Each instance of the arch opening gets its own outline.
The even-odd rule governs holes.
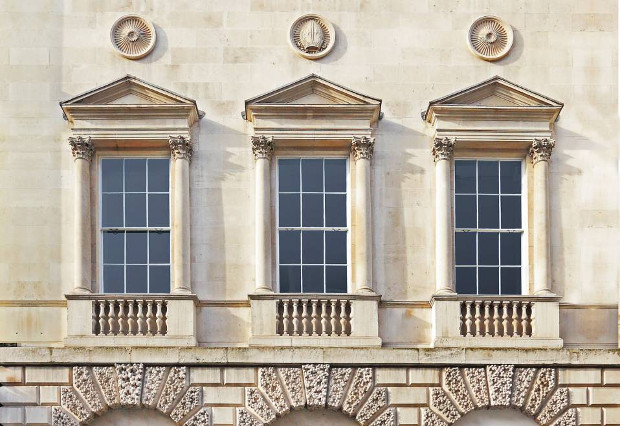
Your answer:
[[[482,409],[473,411],[467,414],[455,422],[453,426],[535,426],[539,425],[536,421],[517,410],[506,408],[508,409]]]
[[[121,425],[144,426],[172,426],[177,424],[167,416],[156,410],[143,408],[119,408],[109,410],[101,416],[95,417],[90,426],[114,426]]]
[[[284,416],[273,423],[273,426],[314,426],[318,425],[327,426],[360,426],[355,420],[348,417],[341,412],[324,409],[318,410],[306,410],[294,411]]]

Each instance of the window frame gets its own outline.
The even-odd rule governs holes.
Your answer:
[[[164,295],[171,294],[173,289],[173,259],[172,255],[173,233],[173,182],[174,164],[169,152],[157,151],[138,152],[132,151],[108,152],[96,152],[94,160],[95,167],[93,167],[93,173],[96,177],[96,198],[97,202],[94,214],[96,226],[95,232],[97,280],[96,287],[100,294],[111,295],[143,294],[154,295]],[[102,159],[167,159],[169,162],[168,191],[169,227],[123,227],[119,228],[113,227],[106,227],[105,231],[102,225],[102,199],[103,193],[102,186],[103,182],[102,175]],[[170,273],[169,293],[153,293],[149,292],[141,293],[105,293],[104,288],[103,271],[104,271],[103,248],[103,232],[111,229],[117,229],[126,232],[127,229],[138,231],[168,231],[170,236],[169,251],[169,263],[160,265],[168,265]],[[149,268],[150,264],[147,263],[147,290],[150,285],[149,278]],[[124,287],[126,291],[126,268],[124,274]],[[148,211],[148,198],[147,200],[147,213]],[[126,208],[123,207],[123,214]],[[125,261],[124,266],[127,265]]]
[[[317,152],[312,154],[304,153],[274,153],[273,158],[274,164],[272,176],[272,186],[275,197],[275,202],[273,203],[274,213],[274,225],[272,229],[275,234],[274,241],[275,260],[274,264],[275,270],[275,286],[279,294],[302,294],[306,295],[317,294],[333,295],[344,294],[351,294],[352,290],[352,222],[351,205],[352,199],[351,184],[352,180],[351,171],[351,157],[349,153],[331,152]],[[346,215],[347,225],[346,230],[347,236],[346,240],[347,258],[346,268],[347,272],[347,293],[309,293],[304,292],[296,293],[281,293],[280,286],[279,231],[280,231],[279,220],[279,159],[344,159],[346,163]],[[325,230],[329,227],[309,227],[318,230]],[[323,209],[323,217],[325,217],[325,203]],[[298,230],[302,231],[304,229],[301,225]],[[303,291],[303,273],[301,283]],[[323,245],[325,251],[325,239]]]
[[[451,231],[452,239],[452,257],[454,288],[456,293],[456,270],[457,270],[456,257],[456,240],[455,236],[457,231],[456,222],[456,161],[462,160],[469,161],[476,161],[476,175],[477,177],[478,161],[519,161],[521,164],[521,231],[502,231],[505,233],[521,233],[521,291],[520,295],[529,295],[529,267],[530,263],[529,248],[529,211],[528,194],[529,196],[527,157],[511,155],[503,156],[499,156],[495,155],[486,157],[474,154],[454,154],[451,164],[451,180],[450,187],[452,202],[452,227]],[[500,228],[496,229],[491,228],[457,228],[470,230],[462,232],[473,232],[478,233],[482,229],[482,232],[495,232],[502,233],[501,224],[501,204],[499,210]],[[461,296],[513,296],[511,295],[483,293],[467,294],[457,293]],[[479,286],[478,267],[479,269],[478,260],[476,262],[476,283],[477,291]],[[478,183],[476,178],[476,213],[478,213]],[[476,238],[476,260],[478,259],[478,241]],[[501,291],[501,270],[499,283]],[[497,194],[501,196],[501,186]],[[501,268],[501,259],[498,267]]]

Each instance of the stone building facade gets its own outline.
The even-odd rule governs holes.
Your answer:
[[[0,225],[0,424],[265,425],[620,425],[619,289],[620,285],[620,158],[618,150],[618,3],[613,0],[264,1],[0,0]]]

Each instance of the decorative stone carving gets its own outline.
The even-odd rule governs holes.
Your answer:
[[[59,407],[52,407],[52,426],[79,426],[79,423],[70,415],[61,408]]]
[[[147,367],[144,376],[144,382],[142,394],[142,405],[153,408],[157,402],[156,398],[163,381],[166,368],[162,366],[158,366],[156,367]]]
[[[451,423],[453,423],[461,417],[460,413],[456,407],[442,388],[430,388],[430,407],[435,411],[443,416],[447,420]]]
[[[101,390],[106,404],[111,407],[114,408],[118,407],[119,403],[119,395],[114,367],[93,367],[92,369],[95,379],[96,379]]]
[[[332,368],[330,371],[329,388],[327,405],[329,408],[337,410],[341,408],[348,383],[352,373],[352,368]]]
[[[558,388],[555,392],[551,398],[547,402],[542,410],[536,419],[542,425],[547,425],[560,413],[569,405],[569,393],[567,388]]]
[[[80,366],[82,367],[73,367],[73,385],[74,387],[82,397],[84,401],[88,404],[91,410],[99,414],[101,414],[105,409],[98,392],[96,390],[91,370],[87,367]]]
[[[258,421],[257,419],[244,408],[237,409],[237,426],[263,426],[263,423]]]
[[[374,154],[375,139],[368,137],[364,136],[362,137],[353,137],[351,148],[355,161],[358,161],[360,159],[364,159],[371,160]]]
[[[202,404],[202,387],[190,387],[171,413],[170,416],[172,420],[178,423],[181,419],[185,418],[188,414],[197,408]]]
[[[288,403],[285,397],[283,389],[275,369],[274,367],[268,367],[266,368],[260,368],[258,374],[258,384],[261,391],[267,396],[278,415],[282,415],[286,413],[290,410]]]
[[[116,51],[126,58],[131,59],[138,59],[147,55],[153,50],[156,40],[156,32],[152,24],[141,16],[135,15],[125,15],[116,20],[112,26],[110,33],[111,42]]]
[[[324,18],[315,14],[308,14],[300,17],[294,21],[289,30],[289,42],[294,51],[303,57],[309,59],[318,59],[327,55],[334,48],[336,35],[332,24]]]
[[[210,426],[210,407],[203,407],[187,421],[184,424],[184,426]]]
[[[551,426],[578,426],[578,414],[577,409],[571,408],[565,412],[562,416],[555,421]]]
[[[120,400],[120,404],[123,406],[137,406],[140,404],[140,400],[142,387],[143,371],[144,369],[143,364],[116,364],[116,371]]]
[[[313,408],[325,407],[326,401],[329,372],[329,364],[307,364],[302,366],[306,397],[308,407]]]
[[[382,388],[375,388],[366,402],[356,416],[357,422],[364,426],[368,424],[371,418],[373,418],[376,414],[387,406],[388,402],[387,388],[380,387]]]
[[[92,157],[94,153],[94,145],[89,137],[76,136],[78,137],[69,137],[68,140],[71,147],[72,154],[75,160],[80,159],[91,161]]]
[[[303,391],[302,372],[300,368],[280,368],[279,371],[286,389],[290,403],[291,409],[299,409],[304,407],[306,402],[305,396]]]
[[[392,408],[387,410],[384,412],[372,422],[370,426],[397,426],[395,409]]]
[[[542,404],[556,385],[556,379],[555,370],[550,368],[543,368],[540,369],[535,382],[530,393],[525,412],[533,416],[539,410]]]
[[[256,160],[261,159],[265,159],[269,160],[272,155],[274,150],[274,146],[273,137],[261,136],[252,136],[251,139],[252,151]]]
[[[467,389],[459,368],[452,367],[450,368],[445,368],[443,372],[443,382],[444,390],[449,393],[452,398],[455,402],[462,413],[467,413],[474,410],[474,405],[468,390]]]
[[[497,406],[506,407],[510,406],[511,400],[514,365],[491,365],[487,367],[487,374],[489,386],[490,402],[492,406]]]
[[[186,386],[186,367],[172,367],[169,373],[156,408],[164,413],[169,413],[172,408],[174,403],[180,395],[183,390]]]
[[[184,136],[178,135],[180,136],[169,136],[169,145],[171,152],[172,157],[176,160],[177,159],[187,159],[190,163],[193,155],[193,144],[190,138]]]
[[[260,391],[256,388],[246,388],[245,392],[246,400],[246,407],[248,408],[261,419],[262,422],[266,423],[270,423],[274,421],[276,417],[275,413],[268,405]]]
[[[373,368],[358,368],[355,374],[347,395],[343,404],[342,411],[351,417],[356,411],[364,398],[373,386]]]
[[[509,24],[497,17],[493,16],[484,16],[475,20],[470,26],[467,39],[469,48],[473,54],[482,59],[489,61],[494,61],[502,58],[507,55],[512,46],[514,38],[513,31]]]
[[[90,421],[93,417],[93,413],[81,400],[74,391],[72,387],[67,386],[63,386],[61,389],[61,406],[66,410],[72,414],[81,422],[86,422]]]
[[[433,142],[432,150],[432,154],[435,162],[442,160],[450,160],[452,159],[454,147],[456,142],[456,138],[452,137],[444,137],[442,138],[435,138]]]
[[[447,426],[449,425],[436,414],[427,408],[422,408],[422,419],[421,426]]]
[[[513,384],[513,392],[511,400],[511,405],[519,408],[523,407],[528,392],[534,377],[536,369],[532,368],[516,368],[515,370]]]
[[[472,391],[474,399],[474,402],[477,407],[484,407],[489,405],[489,400],[487,384],[485,370],[484,368],[465,368],[464,370],[465,376],[469,384],[469,386]]]
[[[555,146],[555,140],[548,138],[535,138],[529,150],[529,154],[534,165],[540,161],[549,161],[551,156],[552,151]]]

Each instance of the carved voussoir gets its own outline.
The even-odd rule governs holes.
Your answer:
[[[569,392],[567,388],[558,388],[554,393],[552,397],[547,401],[545,405],[536,419],[542,425],[548,425],[555,418],[565,409],[569,406]]]
[[[166,371],[166,367],[160,366],[155,367],[148,367],[145,369],[143,390],[142,395],[142,403],[145,407],[153,408],[157,402],[157,397],[159,396],[159,392],[164,379],[164,376]]]
[[[330,371],[328,400],[327,403],[328,408],[336,410],[341,408],[353,369],[349,368],[332,368]]]
[[[273,422],[276,418],[276,414],[267,403],[261,392],[256,388],[245,388],[246,407],[249,409],[264,423],[268,424]]]
[[[289,405],[285,397],[283,388],[275,368],[273,367],[268,367],[266,368],[260,368],[258,375],[259,388],[267,397],[275,409],[277,414],[281,416],[289,411],[290,409]]]
[[[157,405],[157,409],[166,414],[171,411],[176,401],[187,385],[187,367],[172,367],[169,373]]]
[[[473,393],[474,404],[478,407],[485,407],[489,405],[489,400],[488,389],[485,370],[484,368],[465,368],[464,371],[466,380],[469,384],[469,386]]]
[[[116,375],[115,374],[115,367],[93,367],[92,370],[94,376],[102,392],[106,404],[114,409],[119,406],[119,395]]]
[[[556,374],[554,369],[550,368],[543,368],[540,369],[530,393],[526,407],[525,412],[533,416],[539,411],[544,401],[556,386]]]
[[[394,408],[390,408],[385,411],[372,422],[369,426],[396,426],[397,424],[396,417],[396,413]]]
[[[457,408],[463,413],[467,413],[475,409],[474,405],[459,368],[453,367],[443,369],[443,389],[450,395],[457,405]]]
[[[170,416],[173,421],[178,422],[180,421],[198,408],[202,405],[202,387],[190,387],[171,413]]]
[[[448,426],[448,424],[436,414],[427,408],[422,408],[422,419],[421,426]]]
[[[237,411],[237,426],[264,426],[264,424],[255,418],[250,412],[243,408],[239,408]]]
[[[67,411],[75,416],[79,422],[87,422],[91,420],[94,416],[92,411],[87,407],[77,395],[74,391],[72,387],[67,386],[63,386],[61,389],[61,406]]]
[[[356,421],[362,425],[367,425],[369,422],[375,415],[386,407],[388,403],[388,397],[386,388],[380,387],[382,388],[375,388],[368,399],[360,410],[356,416]]]
[[[372,387],[374,383],[373,368],[359,368],[356,372],[342,407],[342,411],[349,416],[353,416],[359,407],[361,403]]]
[[[449,422],[453,423],[461,417],[459,411],[442,388],[432,388],[429,390],[430,396],[430,406],[434,411],[438,413]]]
[[[532,368],[516,368],[515,371],[513,381],[513,392],[511,401],[511,405],[517,408],[521,408],[524,406],[526,397],[530,388],[536,372],[536,369]]]
[[[329,364],[307,364],[302,366],[303,376],[308,408],[321,408],[325,407],[326,403],[329,373]]]
[[[139,406],[140,402],[143,379],[143,372],[144,368],[143,364],[115,364],[119,394],[120,406]]]
[[[211,411],[211,407],[203,407],[195,414],[188,420],[182,426],[210,426]]]
[[[74,387],[93,412],[100,414],[105,410],[105,406],[101,400],[100,396],[96,389],[92,373],[89,367],[79,366],[81,367],[73,367],[73,385]]]
[[[290,404],[291,409],[300,409],[304,407],[306,403],[305,395],[303,389],[303,385],[302,372],[300,368],[279,368],[278,370],[282,379]]]
[[[490,402],[491,406],[506,407],[510,406],[512,393],[512,386],[514,370],[514,365],[491,365],[487,367],[487,373],[489,388]]]
[[[578,412],[576,408],[572,408],[568,410],[554,422],[553,422],[551,426],[578,426]]]
[[[73,416],[69,414],[60,407],[52,407],[52,426],[79,426],[78,422]]]

